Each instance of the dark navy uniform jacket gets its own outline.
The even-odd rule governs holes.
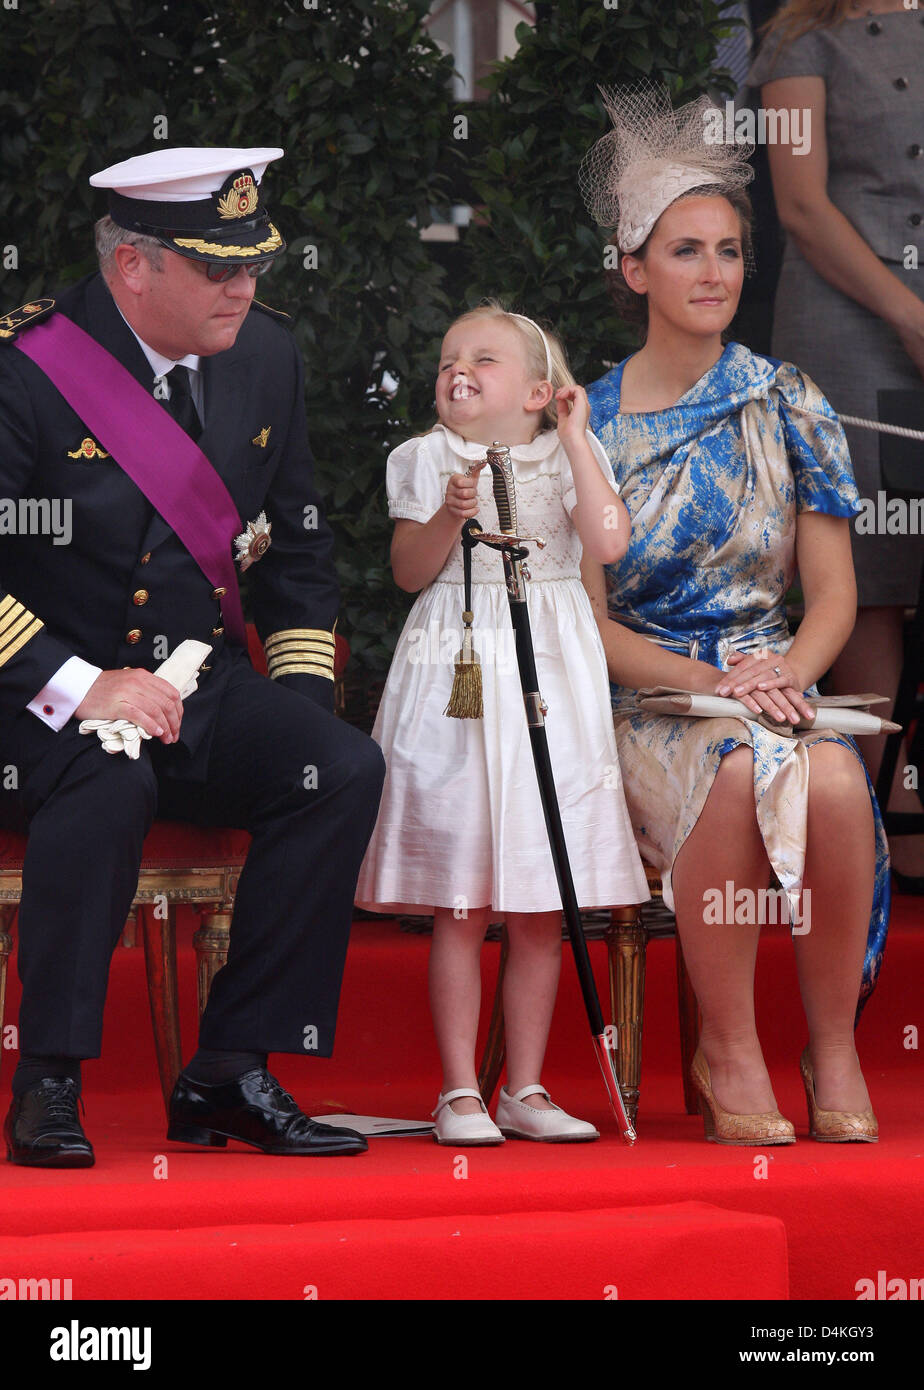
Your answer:
[[[191,555],[116,461],[79,452],[90,431],[33,361],[7,341],[0,350],[0,751],[11,720],[36,717],[25,708],[69,657],[76,655],[106,670],[130,666],[153,669],[187,637],[213,645],[197,690],[185,703],[180,737],[194,764],[202,764],[221,691],[240,652],[226,645],[218,597]],[[331,635],[339,598],[332,558],[332,537],[312,480],[313,464],[306,431],[301,360],[289,330],[270,313],[253,304],[231,349],[203,359],[204,427],[198,444],[217,470],[238,508],[243,527],[264,509],[272,526],[272,546],[247,572],[259,637],[286,652],[279,679],[332,709]],[[98,274],[69,289],[55,305],[108,350],[151,392],[152,369]],[[69,544],[56,543],[54,534],[9,534],[13,509],[5,504],[22,499],[71,502]]]

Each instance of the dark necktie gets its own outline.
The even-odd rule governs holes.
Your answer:
[[[198,440],[202,429],[201,422],[191,395],[189,369],[181,365],[177,365],[165,376],[170,388],[170,399],[163,402],[168,411],[184,431],[194,440]]]

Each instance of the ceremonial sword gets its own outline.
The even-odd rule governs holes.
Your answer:
[[[638,1138],[626,1111],[615,1064],[615,1050],[608,1036],[590,962],[573,881],[550,758],[544,718],[548,708],[540,695],[527,606],[525,582],[529,575],[523,540],[535,541],[541,548],[545,543],[536,537],[520,537],[517,533],[516,502],[510,448],[496,442],[487,450],[486,461],[490,469],[501,534],[486,533],[474,517],[463,524],[461,545],[471,551],[479,542],[501,551],[529,735],[545,821],[565,919],[597,1057],[611,1106],[624,1141],[631,1146]]]

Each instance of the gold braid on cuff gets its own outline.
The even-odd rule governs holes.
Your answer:
[[[271,634],[264,644],[269,676],[274,679],[287,674],[306,674],[322,676],[334,681],[335,640],[332,632],[319,629],[288,629]]]
[[[0,668],[42,629],[44,624],[11,595],[6,595],[0,602]]]

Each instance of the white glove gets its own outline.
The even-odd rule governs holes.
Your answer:
[[[172,685],[184,700],[196,690],[198,685],[197,676],[202,662],[212,649],[210,645],[191,639],[185,639],[154,673]],[[125,752],[130,759],[137,759],[140,755],[141,740],[152,736],[132,721],[127,719],[101,720],[82,720],[78,728],[81,735],[96,732],[105,750],[109,753]]]

